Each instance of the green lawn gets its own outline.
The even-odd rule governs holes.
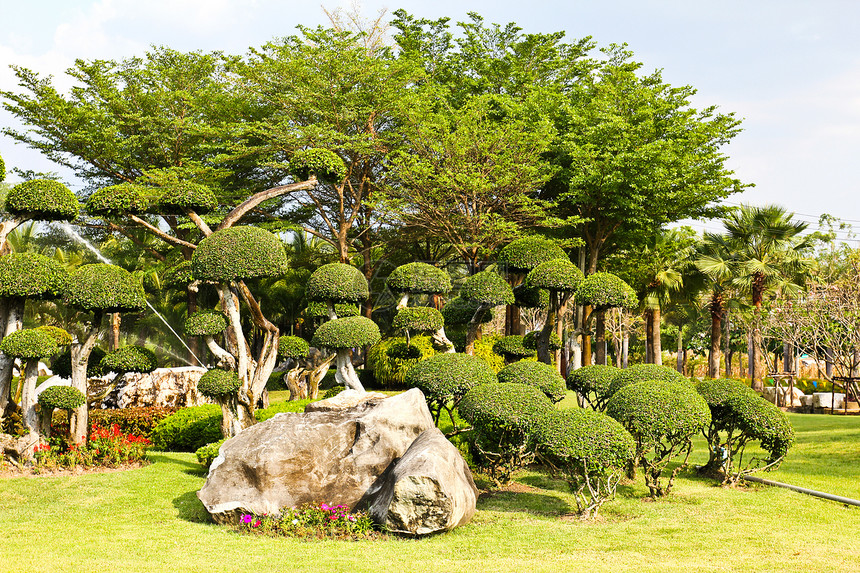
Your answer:
[[[519,491],[484,494],[473,522],[451,533],[418,540],[397,539],[373,542],[315,542],[245,536],[206,522],[204,510],[195,495],[206,477],[192,454],[151,454],[153,465],[131,471],[66,477],[15,478],[0,481],[0,571],[201,571],[353,571],[444,572],[545,571],[860,571],[860,507],[847,507],[782,489],[762,487],[746,490],[725,490],[686,472],[678,481],[675,492],[667,501],[644,501],[645,487],[639,482],[620,486],[618,499],[607,504],[597,522],[583,523],[565,518],[573,504],[563,485],[538,472],[518,473]],[[792,415],[799,440],[783,467],[765,477],[860,499],[860,417]],[[698,450],[696,462],[704,461],[704,451]]]

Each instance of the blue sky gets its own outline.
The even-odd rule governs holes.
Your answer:
[[[402,9],[421,17],[449,16],[453,21],[465,20],[467,11],[479,12],[489,23],[517,22],[527,32],[565,31],[569,39],[591,36],[601,45],[626,42],[647,70],[662,69],[665,80],[675,85],[691,85],[699,91],[693,102],[696,107],[716,105],[743,118],[744,132],[725,149],[738,178],[756,187],[729,200],[733,203],[779,203],[810,222],[825,212],[860,225],[860,68],[859,3],[847,0],[770,1],[622,0],[547,2],[476,1],[464,2],[363,1],[362,12],[371,17],[381,8]],[[217,50],[239,54],[274,37],[293,34],[296,24],[314,25],[328,22],[321,6],[314,2],[263,0],[33,0],[27,2],[0,0],[0,10],[5,22],[0,29],[0,86],[15,88],[8,64],[19,64],[44,74],[53,74],[61,87],[68,84],[62,73],[77,58],[122,58],[143,53],[150,44],[163,44],[179,50]],[[0,136],[0,153],[8,165],[38,170],[57,170],[40,156]],[[0,110],[0,125],[11,123],[10,116]],[[719,225],[708,223],[697,227],[717,230]],[[336,2],[323,2],[329,10],[339,7]]]

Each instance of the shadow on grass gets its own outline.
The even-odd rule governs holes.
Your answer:
[[[205,477],[208,472],[208,468],[199,463],[180,459],[166,454],[158,453],[149,453],[148,457],[151,462],[180,467],[182,472],[192,475]]]
[[[480,495],[477,504],[477,509],[489,511],[520,512],[555,517],[572,513],[573,507],[561,498],[546,493],[523,491],[503,490],[486,491]]]
[[[196,523],[209,523],[210,519],[208,514],[203,505],[197,497],[197,491],[190,491],[175,498],[171,501],[177,511],[177,515],[180,519]]]

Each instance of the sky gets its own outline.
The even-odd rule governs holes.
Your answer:
[[[713,105],[742,119],[743,132],[724,148],[728,166],[740,180],[756,186],[727,200],[728,204],[779,204],[815,228],[819,215],[829,213],[860,228],[860,36],[855,29],[860,17],[860,2],[849,0],[721,0],[583,0],[514,2],[509,0],[367,2],[359,6],[366,17],[401,8],[420,18],[448,17],[454,22],[466,20],[472,10],[491,23],[516,22],[526,33],[564,31],[570,41],[590,35],[600,46],[625,42],[648,72],[661,69],[664,80],[673,85],[690,85],[698,90],[692,102],[697,109]],[[14,91],[17,86],[8,65],[24,66],[44,75],[53,75],[57,86],[65,90],[72,84],[63,74],[77,59],[119,59],[143,54],[150,45],[164,45],[182,51],[199,50],[241,54],[272,39],[293,34],[297,25],[314,26],[327,23],[325,9],[350,8],[351,3],[273,0],[0,0],[0,87]],[[0,136],[0,154],[8,166],[39,171],[59,171],[73,189],[80,187],[71,174],[5,136]],[[0,109],[0,126],[17,125],[9,113]],[[696,222],[694,228],[721,231],[717,222]]]

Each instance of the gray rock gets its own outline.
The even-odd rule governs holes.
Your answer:
[[[161,407],[188,407],[212,402],[203,396],[198,394],[196,389],[197,383],[206,369],[199,367],[180,367],[178,368],[163,368],[157,369],[150,373],[130,373],[125,375],[119,385],[118,391],[114,393],[115,403],[107,404],[111,407],[125,408],[154,406]]]
[[[223,444],[198,497],[217,523],[235,523],[243,513],[277,515],[282,508],[324,503],[354,507],[394,460],[401,457],[417,437],[435,425],[420,390],[413,389],[402,394],[388,398],[366,400],[351,408],[300,413],[284,413],[248,428]]]
[[[335,396],[331,398],[310,403],[305,408],[305,412],[324,411],[338,411],[355,407],[364,402],[375,400],[382,400],[388,398],[386,394],[375,392],[363,392],[350,389],[346,389]]]
[[[475,513],[478,493],[469,468],[457,449],[435,426],[421,434],[399,460],[395,461],[383,477],[379,488],[368,493],[366,497],[369,501],[368,511],[373,519],[386,527],[389,531],[411,535],[423,535],[450,530],[469,522]]]

